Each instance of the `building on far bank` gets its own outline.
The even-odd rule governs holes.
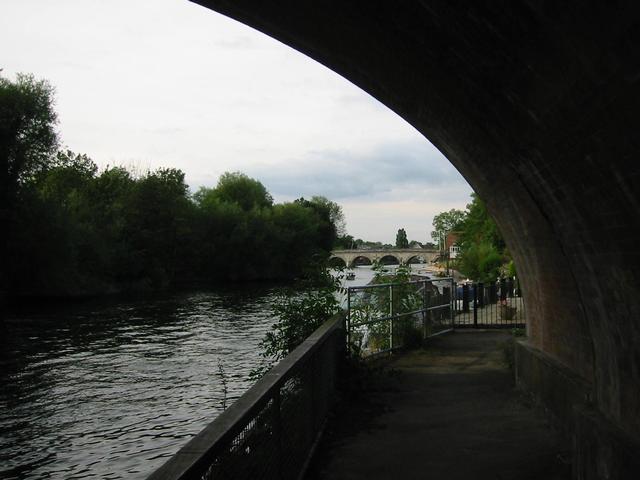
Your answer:
[[[452,231],[447,233],[443,250],[447,252],[449,259],[456,259],[460,251],[459,239],[461,232]]]

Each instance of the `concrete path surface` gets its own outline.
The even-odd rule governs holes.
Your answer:
[[[525,397],[514,389],[512,375],[504,360],[503,346],[510,336],[506,331],[460,331],[434,338],[426,349],[401,354],[392,360],[391,366],[397,374],[385,380],[386,387],[370,392],[360,402],[344,402],[340,410],[330,422],[307,477],[313,479],[436,479],[440,480],[507,479],[570,479],[570,467],[566,462],[570,445],[562,442],[549,426],[542,412],[528,404]]]

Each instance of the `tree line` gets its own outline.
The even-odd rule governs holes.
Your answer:
[[[369,241],[361,239],[357,239],[352,236],[347,234],[339,236],[336,241],[335,249],[388,249],[399,248],[403,249],[408,248],[415,248],[434,249],[437,247],[434,243],[428,242],[423,243],[413,240],[408,240],[405,228],[401,228],[397,230],[395,244],[383,243],[379,241]]]
[[[344,230],[344,219],[339,205],[320,196],[278,204],[260,182],[239,172],[222,174],[215,188],[202,187],[192,195],[185,181],[185,174],[178,169],[164,168],[139,174],[117,165],[100,170],[88,156],[61,149],[55,126],[57,118],[53,107],[54,93],[49,83],[29,75],[18,75],[14,82],[0,76],[0,183],[2,235],[1,288],[11,296],[31,295],[62,296],[154,289],[194,282],[253,280],[286,280],[302,275],[312,262],[320,262],[327,258],[340,230]]]
[[[503,275],[516,276],[515,266],[510,253],[507,248],[503,237],[496,223],[489,213],[485,204],[476,193],[471,193],[472,201],[467,205],[465,211],[454,209],[436,215],[433,220],[432,238],[439,243],[450,231],[457,235],[457,241],[460,251],[456,259],[451,262],[451,266],[472,280],[490,282]]]

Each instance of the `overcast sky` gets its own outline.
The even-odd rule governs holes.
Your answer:
[[[356,237],[393,243],[397,229],[404,226],[410,239],[427,241],[433,215],[451,208],[464,208],[472,189],[442,155],[410,125],[359,88],[315,61],[253,29],[185,0],[0,0],[0,66],[3,75],[13,79],[16,72],[27,72],[48,80],[56,87],[61,139],[70,150],[90,155],[99,165],[125,165],[142,171],[162,166],[182,168],[193,191],[202,185],[214,187],[221,172],[239,170],[261,181],[278,201],[288,201],[302,196],[323,195],[343,205],[349,233]]]

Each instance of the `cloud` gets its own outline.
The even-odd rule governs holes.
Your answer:
[[[436,148],[423,138],[405,141],[390,141],[375,146],[370,151],[334,150],[310,150],[301,159],[295,159],[275,165],[260,165],[252,167],[247,173],[260,179],[275,196],[289,197],[323,195],[336,201],[361,198],[401,198],[403,194],[452,189],[458,192],[462,189],[469,190],[468,185],[461,176]]]

